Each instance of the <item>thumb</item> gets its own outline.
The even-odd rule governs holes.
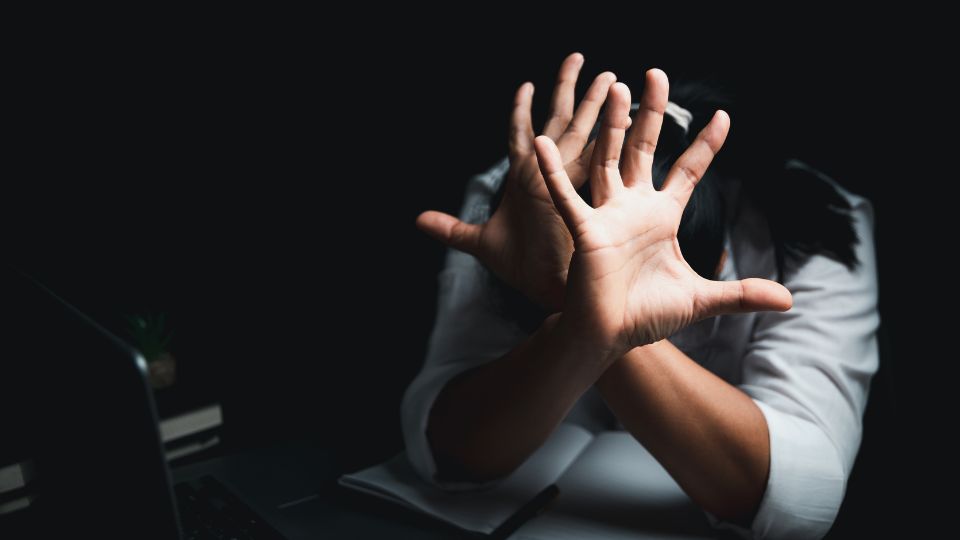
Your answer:
[[[435,211],[427,211],[420,214],[416,221],[417,227],[428,235],[453,248],[471,254],[476,254],[479,243],[481,227],[478,225],[466,223],[448,214]]]
[[[774,281],[763,279],[750,278],[738,281],[716,281],[704,280],[704,287],[702,305],[703,317],[708,317],[730,313],[744,313],[760,311],[788,311],[792,306],[792,295],[784,286]]]

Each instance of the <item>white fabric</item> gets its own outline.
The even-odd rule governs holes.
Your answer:
[[[687,134],[689,131],[689,127],[693,120],[693,116],[691,112],[673,102],[668,102],[665,111],[665,113],[671,116],[683,130]]]
[[[861,422],[871,378],[878,366],[876,331],[879,324],[872,207],[867,200],[841,190],[852,206],[859,243],[855,249],[861,263],[853,272],[834,260],[815,255],[783,282],[793,295],[794,306],[789,312],[730,315],[697,323],[669,339],[698,363],[751,396],[764,414],[770,434],[771,461],[767,489],[750,530],[721,522],[707,513],[712,525],[757,538],[815,538],[825,535],[837,514],[861,439]],[[424,431],[431,406],[446,382],[463,371],[502,356],[526,338],[525,333],[498,313],[492,302],[488,273],[473,256],[450,250],[439,278],[438,312],[423,369],[407,389],[402,406],[403,431],[410,460],[423,479],[445,487],[464,489],[472,485],[445,486],[435,479],[436,468]],[[776,279],[775,259],[767,227],[761,216],[733,194],[733,220],[726,237],[728,256],[719,278],[763,277]],[[460,218],[475,223],[488,219],[490,197],[495,193],[509,166],[505,159],[486,172],[471,179]],[[593,388],[581,397],[567,419],[595,431],[620,426]],[[798,161],[789,166],[805,167]]]

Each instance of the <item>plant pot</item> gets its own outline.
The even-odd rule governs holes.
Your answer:
[[[161,389],[166,388],[174,384],[176,380],[176,359],[169,353],[164,352],[158,355],[148,362],[148,379],[151,385],[155,389]]]

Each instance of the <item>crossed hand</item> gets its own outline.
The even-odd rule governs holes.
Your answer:
[[[428,210],[418,218],[418,227],[448,245],[472,254],[499,277],[545,307],[561,310],[581,335],[618,354],[667,337],[696,320],[725,313],[790,309],[792,295],[780,284],[767,280],[713,281],[702,278],[684,260],[676,237],[682,214],[692,192],[726,139],[730,122],[727,114],[719,110],[672,167],[660,191],[651,184],[654,155],[668,99],[668,79],[661,70],[649,70],[639,108],[631,123],[629,89],[607,72],[597,77],[574,113],[574,86],[584,58],[574,53],[563,62],[553,98],[550,116],[541,136],[534,137],[531,119],[532,85],[526,83],[518,90],[511,122],[510,166],[502,202],[490,220],[480,225],[468,224],[446,214]],[[606,108],[597,143],[585,144],[605,100]],[[589,180],[593,207],[582,199],[576,189]]]

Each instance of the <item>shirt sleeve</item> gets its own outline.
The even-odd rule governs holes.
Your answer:
[[[438,481],[436,477],[437,468],[426,435],[427,422],[433,403],[444,386],[458,374],[502,356],[517,346],[526,336],[518,327],[499,314],[491,299],[490,275],[477,259],[463,252],[450,250],[438,279],[439,290],[436,319],[429,340],[424,366],[406,390],[401,407],[401,417],[407,456],[414,468],[425,481],[448,490],[471,489],[482,485],[468,482],[456,483]],[[488,220],[490,201],[506,174],[508,162],[504,159],[488,171],[472,178],[468,184],[460,219],[473,224]]]
[[[707,513],[712,524],[753,538],[820,538],[830,530],[843,499],[847,481],[861,441],[862,417],[868,396],[870,380],[878,367],[877,325],[877,280],[873,236],[873,213],[869,201],[850,195],[855,229],[859,239],[856,251],[860,265],[852,270],[825,256],[813,256],[783,282],[793,295],[794,307],[786,313],[765,313],[758,316],[753,337],[743,363],[742,390],[754,400],[766,418],[770,440],[770,468],[765,494],[749,530],[724,523]]]

